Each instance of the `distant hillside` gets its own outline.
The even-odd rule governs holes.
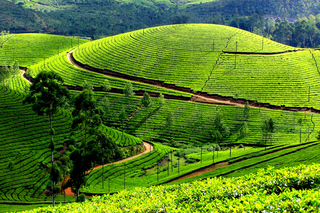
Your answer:
[[[22,7],[11,2],[9,2],[5,0],[0,0],[0,6],[1,10],[0,15],[0,31],[4,30],[8,30],[12,31],[16,33],[27,32],[37,32],[41,31],[42,27],[43,27],[42,24],[40,16],[35,11],[27,10],[23,9]]]

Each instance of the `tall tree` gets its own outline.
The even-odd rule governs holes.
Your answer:
[[[250,107],[248,101],[246,101],[244,109],[244,115],[245,121],[249,121],[248,120],[250,117]]]
[[[85,89],[75,97],[74,102],[74,109],[72,113],[74,119],[72,124],[72,128],[76,130],[76,129],[80,129],[81,130],[83,134],[82,147],[84,148],[84,152],[86,152],[86,145],[88,134],[93,134],[96,129],[101,125],[102,121],[101,116],[103,112],[101,108],[96,108],[96,101],[94,98],[94,94],[92,90]]]
[[[274,123],[271,117],[270,119],[269,119],[267,119],[262,123],[261,128],[265,142],[265,148],[266,150],[266,146],[268,138],[270,138],[272,142],[272,133],[274,133],[275,127],[274,128]]]
[[[133,87],[131,83],[131,82],[128,81],[125,85],[125,88],[123,90],[125,96],[127,100],[127,114],[129,117],[130,113],[130,108],[129,110],[130,104],[130,100],[133,96],[134,97]]]
[[[101,108],[96,108],[96,102],[94,98],[94,95],[92,90],[85,89],[76,96],[74,100],[74,109],[72,113],[74,119],[72,125],[73,130],[81,130],[83,134],[82,142],[76,146],[70,155],[70,159],[72,160],[73,164],[70,174],[70,179],[71,185],[77,189],[77,198],[78,200],[80,187],[86,182],[85,175],[86,171],[92,168],[93,163],[92,156],[92,151],[89,146],[88,150],[87,142],[88,136],[94,136],[97,132],[102,122],[101,116],[103,112]]]
[[[59,108],[63,106],[70,97],[69,91],[62,86],[64,80],[56,73],[51,71],[49,72],[43,71],[38,74],[34,80],[33,83],[30,87],[29,93],[28,93],[23,102],[25,104],[27,103],[32,105],[32,109],[39,115],[44,115],[48,116],[48,120],[50,125],[50,138],[51,138],[49,147],[51,150],[51,163],[52,169],[54,168],[53,163],[54,165],[54,158],[53,156],[55,147],[54,146],[54,141],[53,137],[54,133],[53,124],[54,114],[56,114]],[[55,206],[55,197],[54,192],[52,195],[52,205]],[[55,182],[53,181],[54,177],[50,177],[52,178],[52,193],[54,190]]]
[[[104,165],[105,163],[109,163],[114,161],[117,159],[122,159],[123,155],[123,153],[120,147],[119,148],[113,139],[107,135],[105,131],[100,130],[97,133],[88,143],[88,146],[91,151],[93,162],[98,165],[102,165],[102,188],[104,188]]]
[[[146,111],[146,120],[145,118],[146,128],[147,126],[147,118],[148,108],[151,108],[153,104],[149,94],[146,92],[145,92],[141,101],[142,105],[145,107]]]
[[[163,94],[161,92],[158,98],[158,102],[160,108],[161,107],[165,104],[165,99]]]
[[[119,120],[121,124],[122,129],[122,133],[124,130],[125,122],[128,121],[128,117],[127,116],[124,108],[122,108],[122,110],[120,112],[119,116]]]
[[[103,89],[103,91],[107,92],[111,90],[111,86],[109,80],[106,79],[104,82]]]
[[[174,123],[173,114],[171,111],[168,111],[166,118],[166,122],[165,129],[167,133],[168,131],[170,136],[171,133],[171,129]]]
[[[230,136],[230,132],[229,129],[223,121],[222,116],[220,113],[218,113],[215,118],[213,124],[213,126],[214,130],[212,134],[213,140],[214,142],[218,144],[222,142],[224,140]]]

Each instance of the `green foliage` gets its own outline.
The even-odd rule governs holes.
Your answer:
[[[28,103],[32,104],[32,109],[39,115],[44,115],[51,116],[56,113],[59,108],[63,105],[66,100],[61,97],[69,97],[69,91],[64,87],[62,87],[63,79],[57,73],[51,72],[40,72],[36,77],[31,85],[29,94],[25,97],[24,103]]]
[[[112,88],[110,84],[109,80],[106,79],[104,82],[103,87],[103,91],[107,92],[111,90]]]
[[[85,201],[86,199],[86,198],[85,194],[81,193],[77,199],[76,202],[80,202],[81,203]]]
[[[122,108],[122,110],[120,112],[119,116],[119,120],[121,124],[123,131],[124,129],[125,122],[129,121],[128,120],[128,117],[127,116],[124,108]]]
[[[132,98],[134,95],[133,88],[131,82],[127,82],[125,85],[125,88],[123,90],[125,97],[130,98]]]
[[[92,202],[87,202],[80,204],[74,203],[67,207],[63,206],[57,207],[55,211],[69,211],[74,209],[74,211],[89,212],[104,211],[113,212],[121,210],[123,207],[136,211],[174,211],[178,209],[181,211],[197,211],[201,212],[206,210],[219,212],[238,211],[252,211],[257,212],[268,211],[271,209],[276,209],[298,211],[318,211],[320,207],[318,200],[320,196],[318,189],[320,182],[318,171],[318,164],[308,166],[302,165],[295,167],[275,170],[271,167],[264,170],[260,170],[257,174],[252,174],[232,179],[218,178],[208,179],[185,184],[166,186],[159,186],[147,188],[137,188],[133,190],[120,192],[114,195],[106,195],[93,198]],[[51,206],[46,208],[40,208],[31,212],[54,211]],[[254,201],[255,205],[251,205]]]
[[[83,90],[89,90],[93,91],[94,88],[93,87],[90,83],[85,80],[83,84]]]

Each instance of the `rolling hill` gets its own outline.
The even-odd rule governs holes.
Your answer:
[[[106,97],[110,101],[110,112],[113,116],[105,129],[121,146],[130,147],[145,141],[153,143],[155,150],[124,163],[109,165],[105,168],[109,178],[103,181],[105,186],[111,183],[111,188],[102,187],[101,168],[88,173],[88,184],[80,190],[88,195],[122,191],[124,175],[127,179],[126,189],[163,184],[212,166],[215,170],[192,179],[219,176],[235,176],[239,173],[257,172],[258,168],[265,168],[268,164],[285,166],[282,161],[291,155],[293,160],[288,166],[299,164],[298,155],[304,155],[303,163],[310,164],[318,160],[310,150],[319,146],[317,138],[320,128],[319,77],[318,62],[320,55],[318,50],[296,48],[277,43],[254,34],[234,28],[219,25],[199,24],[182,24],[157,27],[134,31],[89,42],[84,40],[65,37],[39,34],[20,34],[4,37],[0,54],[0,66],[11,65],[16,59],[21,66],[33,71],[30,80],[43,70],[55,71],[63,77],[65,86],[71,90],[72,95],[78,94],[85,80],[94,86],[95,98],[99,101]],[[6,84],[0,87],[0,146],[1,150],[0,171],[4,174],[0,176],[0,204],[21,204],[30,202],[41,204],[49,201],[44,192],[48,182],[47,165],[50,159],[46,119],[35,115],[30,106],[21,104],[28,84],[24,77],[14,76],[6,80]],[[55,122],[57,147],[55,153],[57,157],[64,152],[70,132],[72,119],[70,111],[64,109],[59,112]],[[229,136],[219,142],[220,147],[215,150],[215,120],[219,116],[230,132]],[[131,115],[123,134],[114,128],[120,128],[119,113],[124,106]],[[271,136],[265,138],[261,130],[262,123],[272,117],[275,129]],[[123,94],[123,88],[128,82],[132,83],[136,95],[128,100]],[[150,93],[153,104],[151,108],[146,108],[140,103],[144,92]],[[103,85],[107,79],[112,88],[109,92],[103,91]],[[244,108],[246,100],[250,107],[249,117],[245,117]],[[159,95],[163,93],[165,101],[162,105]],[[15,169],[9,170],[8,163],[15,164]],[[247,127],[246,135],[242,134],[244,123]],[[171,114],[172,124],[168,124],[168,114]],[[20,174],[26,177],[20,179]],[[58,200],[62,202],[62,196]]]

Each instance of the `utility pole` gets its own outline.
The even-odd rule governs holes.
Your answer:
[[[236,48],[235,61],[235,69],[236,69],[237,55],[237,43],[239,42],[236,42]]]
[[[214,162],[214,154],[215,148],[213,148],[213,164]]]
[[[213,40],[213,53],[214,51],[214,38]]]

